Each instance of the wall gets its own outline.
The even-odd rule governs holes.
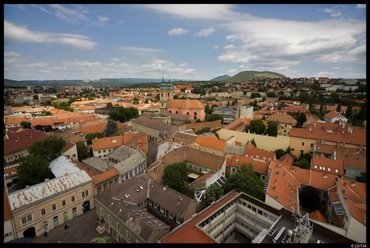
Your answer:
[[[217,121],[210,122],[196,123],[186,124],[185,130],[188,129],[192,129],[192,128],[196,131],[202,130],[203,129],[207,127],[209,127],[211,130],[221,128],[221,120],[215,120]]]
[[[230,136],[234,136],[235,138],[235,142],[239,142],[243,145],[246,145],[247,142],[252,140],[253,138],[255,141],[258,149],[261,149],[269,151],[274,151],[278,149],[281,149],[286,150],[290,144],[289,139],[290,141],[290,137],[282,136],[277,136],[277,137],[262,135],[248,133],[230,130],[222,129],[217,132],[219,136],[220,140],[221,139],[227,140]]]

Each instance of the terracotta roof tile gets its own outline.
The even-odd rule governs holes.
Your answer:
[[[92,139],[92,146],[95,151],[101,150],[103,149],[116,148],[122,145],[123,145],[123,137],[121,134],[120,136],[116,136],[100,138]]]
[[[297,137],[310,139],[323,140],[342,143],[360,145],[366,146],[366,128],[360,127],[355,127],[351,125],[347,124],[340,125],[336,123],[329,123],[315,122],[303,128],[294,128],[290,130],[289,135],[291,137]]]
[[[190,109],[204,109],[204,105],[198,100],[193,100],[189,99],[185,100],[181,99],[173,99],[169,101],[168,109],[169,108],[176,108],[183,109],[181,108]]]
[[[33,144],[38,141],[42,141],[46,139],[48,137],[45,133],[41,131],[37,131],[36,129],[24,129],[23,131],[15,133],[9,133],[7,134],[9,138],[10,139],[4,139],[4,155],[11,154],[15,152],[20,151],[26,149]]]
[[[92,179],[95,185],[97,185],[110,179],[115,177],[119,175],[119,172],[113,167],[100,174],[93,176],[92,175]]]
[[[223,151],[226,145],[226,142],[227,141],[218,139],[214,134],[213,134],[205,136],[206,135],[198,135],[194,142],[195,143],[201,146],[212,148],[221,151]]]
[[[311,170],[336,175],[343,176],[344,174],[344,167],[343,162],[342,160],[338,160],[330,159],[325,157],[313,156],[311,160]]]

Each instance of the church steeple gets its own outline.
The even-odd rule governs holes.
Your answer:
[[[162,83],[165,83],[164,78],[164,74],[163,76]]]
[[[171,83],[170,79],[170,75],[169,77],[169,79],[168,83]]]

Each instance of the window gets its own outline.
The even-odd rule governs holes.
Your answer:
[[[75,196],[71,196],[71,202],[74,202],[75,200]]]
[[[104,215],[104,210],[101,206],[100,210],[100,214],[103,215]]]
[[[111,222],[112,222],[112,218],[111,215],[108,214],[108,221]]]
[[[160,210],[161,211],[159,212],[164,213],[164,209],[161,205]]]
[[[154,207],[157,209],[159,206],[157,203],[154,203]]]
[[[32,221],[32,215],[30,214],[26,216],[21,218],[21,221],[22,225],[28,224],[27,223]]]
[[[181,222],[181,218],[177,217],[176,220],[176,221],[179,225]]]
[[[120,223],[118,221],[116,225],[118,230],[120,229]]]
[[[313,143],[311,143],[310,145],[311,149],[313,147]]]
[[[84,191],[82,193],[82,198],[83,198],[88,196],[88,190]]]
[[[169,216],[172,221],[175,217],[175,215],[171,213],[170,212],[170,216]]]
[[[102,151],[98,151],[99,155],[101,152]]]
[[[66,200],[62,200],[62,206],[65,206],[66,204]]]
[[[129,239],[130,239],[130,232],[128,231],[126,231],[126,238]]]
[[[46,215],[46,209],[44,208],[45,209],[41,209],[41,213],[42,217],[44,215]]]
[[[302,146],[304,146],[304,142],[302,142]]]
[[[56,204],[52,204],[52,211],[55,211],[57,208]]]

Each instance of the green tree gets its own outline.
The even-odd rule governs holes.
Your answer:
[[[76,143],[78,158],[78,160],[81,161],[89,157],[90,153],[88,148],[84,143],[83,141],[79,141]]]
[[[87,140],[87,144],[90,144],[88,145],[92,144],[92,139],[96,138],[100,138],[104,137],[102,133],[100,132],[96,132],[94,133],[89,133],[85,135],[85,139]]]
[[[253,166],[252,164],[247,165],[245,164],[240,165],[240,170],[233,174],[228,177],[226,182],[223,186],[224,192],[227,193],[233,189],[239,192],[243,192],[256,198],[262,201],[264,200],[263,183],[258,176],[254,174],[252,170]]]
[[[54,177],[49,167],[49,163],[46,159],[39,155],[29,155],[24,158],[22,163],[17,167],[18,177],[15,186],[16,190],[25,188],[27,185],[31,186],[43,182],[46,178],[50,179]]]
[[[245,131],[248,132],[258,134],[262,134],[264,133],[266,128],[264,122],[262,120],[258,119],[254,120],[251,120],[249,124],[249,125],[246,126]]]
[[[107,108],[109,108],[113,107],[113,104],[110,102],[109,101],[106,105]]]
[[[163,174],[162,178],[165,184],[169,187],[179,192],[184,194],[188,194],[189,190],[186,183],[187,181],[187,167],[185,163],[183,162],[179,162],[181,163],[174,163],[166,166],[163,172]]]
[[[316,189],[310,186],[303,187],[299,194],[299,200],[302,205],[307,208],[311,212],[319,209],[320,205],[320,197],[318,191],[316,191]]]
[[[206,103],[205,110],[206,115],[212,114],[213,109],[207,104]]]
[[[339,103],[336,108],[336,111],[340,113],[341,111],[341,103]]]
[[[223,116],[220,114],[208,114],[207,116],[206,114],[205,120],[206,122],[210,122],[218,120],[221,120],[222,123],[223,119]]]
[[[32,126],[30,122],[24,121],[23,121],[19,124],[23,127],[21,128],[27,129],[25,128],[30,129],[31,129],[31,125]]]
[[[92,243],[111,243],[111,240],[109,236],[106,236],[102,237],[98,237],[94,238],[89,242]]]
[[[42,157],[46,159],[49,162],[55,159],[61,155],[61,152],[64,147],[66,143],[66,142],[63,138],[55,136],[56,135],[52,135],[42,141],[38,141],[31,145],[28,149],[29,154]]]
[[[361,172],[360,175],[361,176],[356,176],[356,181],[366,183],[366,170],[365,172]]]
[[[349,101],[348,106],[347,104],[346,116],[349,120],[350,119],[352,114],[352,105],[353,105],[352,101]]]
[[[222,197],[223,195],[223,188],[214,183],[215,184],[213,184],[206,188],[204,195],[204,197],[201,201],[199,205],[199,211],[201,211],[209,206],[212,202],[216,201]]]
[[[287,152],[282,149],[276,149],[274,153],[276,154],[276,158],[279,159],[287,153]]]
[[[301,159],[293,164],[295,164],[295,165],[303,169],[309,169],[310,165],[308,161],[307,162],[306,158],[303,158]]]
[[[251,144],[255,145],[253,146],[257,148],[256,141],[255,143],[254,137],[251,141]]]
[[[272,136],[277,137],[278,133],[278,122],[276,121],[267,121],[267,129],[265,130],[265,134],[269,135],[267,136]]]
[[[103,132],[103,136],[106,137],[116,136],[119,135],[118,131],[118,127],[116,122],[112,119],[108,119],[107,125],[105,130]]]

